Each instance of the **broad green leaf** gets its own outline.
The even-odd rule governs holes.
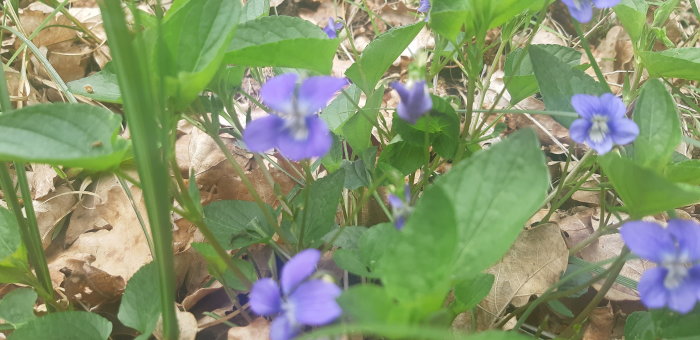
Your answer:
[[[387,294],[399,301],[400,305],[414,311],[418,320],[440,308],[451,287],[451,279],[456,247],[458,242],[457,237],[456,205],[440,186],[433,186],[426,191],[416,205],[412,215],[408,218],[404,227],[380,261],[378,271]]]
[[[0,207],[0,260],[6,259],[16,253],[20,249],[22,242],[20,235],[20,231],[14,214],[6,208]]]
[[[399,171],[404,175],[407,175],[415,171],[423,165],[426,161],[425,148],[421,146],[417,146],[411,143],[402,140],[398,140],[387,145],[380,154],[378,162],[390,165]]]
[[[479,152],[457,164],[445,175],[434,183],[447,193],[455,208],[457,225],[457,252],[455,260],[455,276],[459,278],[472,277],[490,266],[503,256],[514,242],[527,221],[543,203],[549,182],[549,174],[537,138],[532,130],[527,129],[513,134],[505,140],[484,151]]]
[[[533,69],[529,54],[523,49],[516,49],[506,57],[504,69],[505,75],[504,79],[505,85],[511,97],[510,103],[515,104],[537,92],[539,88]],[[578,66],[580,62],[581,52],[565,46],[555,45],[536,45],[540,48],[544,49],[550,54],[556,57],[562,62],[572,67]]]
[[[33,309],[38,296],[34,290],[30,288],[20,288],[12,291],[4,296],[0,301],[0,319],[11,324],[16,328],[20,327],[23,324],[35,318],[34,311]]]
[[[398,238],[399,232],[392,223],[383,223],[367,229],[359,238],[357,242],[357,248],[345,248],[337,250],[334,254],[333,259],[339,267],[358,275],[370,278],[374,278],[378,277],[377,270],[377,266],[387,249],[386,245],[394,242]]]
[[[352,322],[362,323],[404,324],[408,319],[408,311],[399,307],[391,297],[387,296],[386,290],[379,286],[367,284],[353,286],[344,292],[337,300],[343,310],[344,314],[348,316]]]
[[[370,175],[364,162],[362,159],[359,159],[351,162],[344,159],[342,166],[345,171],[345,178],[344,187],[348,189],[353,190],[365,186],[369,186],[370,182]]]
[[[367,100],[363,108],[349,118],[342,127],[341,134],[352,148],[354,154],[361,154],[371,146],[371,133],[372,129],[376,124],[384,92],[384,87],[380,86]]]
[[[565,111],[574,112],[571,102],[571,97],[575,94],[588,94],[599,95],[603,93],[601,86],[592,78],[581,70],[573,67],[558,58],[546,49],[537,45],[530,45],[529,52],[535,76],[547,110],[556,111]],[[552,117],[567,128],[575,120],[574,118],[559,116]]]
[[[663,27],[673,11],[679,6],[680,0],[668,0],[663,2],[662,2],[654,12],[654,18],[651,26],[658,27]]]
[[[121,126],[121,117],[105,109],[85,104],[76,104],[56,103],[32,105],[0,116],[0,160],[44,163],[84,168],[99,171],[115,167],[125,158],[129,143],[117,135]]]
[[[625,338],[639,340],[670,339],[682,339],[687,340],[696,339],[698,334],[697,325],[700,320],[700,314],[696,312],[683,315],[671,312],[664,309],[659,310],[634,312],[628,316],[624,329]]]
[[[376,85],[390,66],[410,44],[426,23],[420,22],[415,24],[394,28],[378,36],[365,48],[360,57],[344,74],[355,83],[361,90],[367,94],[373,93]]]
[[[158,272],[154,262],[151,262],[141,267],[129,280],[119,306],[118,318],[123,324],[140,332],[142,334],[136,339],[148,339],[155,328],[161,313]]]
[[[368,229],[367,227],[359,226],[342,226],[344,227],[339,227],[331,231],[323,237],[323,241],[331,244],[335,247],[346,249],[358,249],[359,239]]]
[[[691,160],[688,160],[677,163],[672,164],[665,168],[665,177],[674,182],[678,182],[690,184],[695,185],[700,185],[700,160],[695,159]]]
[[[342,91],[334,100],[330,102],[328,106],[321,112],[320,116],[326,123],[331,131],[339,135],[342,133],[342,127],[353,115],[357,110],[357,104],[359,101],[361,93],[358,87],[354,83]]]
[[[236,275],[229,269],[224,260],[220,258],[213,247],[207,243],[196,243],[192,243],[192,247],[206,259],[209,273],[222,283],[225,286],[235,290],[245,291],[249,288],[242,281],[240,277]],[[252,282],[256,280],[256,274],[255,269],[250,262],[237,258],[233,258],[234,265],[238,268],[248,281]]]
[[[659,52],[655,52],[647,51],[639,53],[644,65],[651,76],[655,77],[678,78],[694,80],[700,80],[700,48],[691,47],[685,48],[674,48]]]
[[[634,158],[637,163],[643,166],[658,170],[663,168],[670,161],[676,147],[680,143],[681,137],[680,119],[676,110],[676,103],[661,81],[652,78],[645,83],[635,107],[633,118],[639,127],[640,133],[634,142]]]
[[[121,95],[116,74],[113,71],[109,63],[104,69],[87,77],[69,82],[66,84],[72,93],[93,99],[97,101],[112,103],[121,103]]]
[[[335,224],[335,218],[345,179],[345,171],[341,169],[320,179],[317,180],[310,185],[309,192],[303,193],[296,197],[294,203],[303,207],[296,215],[296,221],[292,224],[291,233],[298,237],[298,241],[303,248],[311,248],[319,246],[322,242],[322,238],[332,229]],[[305,204],[306,200],[305,195],[308,195],[308,204]]]
[[[617,17],[633,41],[638,42],[642,36],[646,23],[646,19],[648,8],[648,3],[644,0],[623,0],[613,8]]]
[[[612,154],[608,154],[598,159],[600,164],[633,218],[640,218],[644,216],[656,214],[671,209],[695,203],[700,202],[700,187],[679,183],[675,183],[659,175],[654,171],[638,165],[632,161]]]
[[[168,69],[174,91],[173,96],[178,105],[187,105],[205,88],[220,67],[228,43],[241,16],[241,5],[240,1],[220,0],[198,0],[188,2],[176,11],[169,11],[164,20],[162,28],[162,37],[170,54],[170,61]]]
[[[268,225],[264,213],[255,202],[234,200],[215,201],[204,207],[205,222],[221,245],[226,249],[238,249],[256,243],[260,243],[271,238],[274,233],[273,227]]]
[[[451,0],[433,0],[430,16],[431,27],[437,32],[454,42],[464,27],[468,37],[479,35],[483,36],[487,30],[501,25],[512,19],[519,14],[528,10],[539,10],[543,9],[546,1],[542,0],[463,0],[459,1]]]
[[[487,296],[490,291],[495,279],[494,275],[486,273],[480,273],[474,277],[458,282],[454,289],[454,295],[456,300],[460,305],[460,312],[472,309]]]
[[[250,21],[239,25],[233,38],[228,45],[224,62],[248,66],[275,66],[307,69],[325,74],[330,74],[333,58],[339,44],[340,39],[330,39],[320,28],[305,20],[296,17],[282,16],[269,16]]]
[[[110,335],[112,328],[112,324],[106,319],[95,313],[80,311],[67,311],[48,314],[42,317],[34,319],[25,324],[9,335],[8,340],[48,339],[53,340],[106,340]]]
[[[258,18],[263,16],[267,16],[270,10],[270,5],[269,0],[250,0],[243,6],[241,18],[239,23],[244,23]]]

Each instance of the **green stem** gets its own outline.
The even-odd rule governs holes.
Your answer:
[[[0,165],[0,184],[3,189],[6,201],[15,215],[20,231],[20,235],[24,243],[27,248],[29,261],[36,273],[41,288],[50,298],[46,302],[51,312],[53,309],[53,289],[46,258],[44,253],[40,234],[37,223],[27,179],[26,172],[22,163],[15,163],[17,178],[26,211],[27,219],[23,216],[19,200],[16,194],[15,188],[6,163],[2,162]],[[9,113],[12,108],[3,67],[0,63],[0,108],[3,114]]]
[[[601,86],[601,89],[605,92],[609,93],[612,92],[594,56],[593,55],[587,40],[582,30],[580,24],[576,20],[572,20],[575,29],[581,40],[581,44],[588,57],[589,60],[596,74]]]
[[[168,194],[170,186],[167,163],[163,150],[168,150],[169,139],[163,137],[168,131],[169,124],[164,125],[157,119],[164,116],[163,103],[158,100],[162,98],[161,90],[153,85],[162,85],[158,71],[149,67],[144,51],[148,50],[139,35],[133,36],[129,30],[119,1],[100,0],[98,1],[123,98],[125,115],[132,138],[134,154],[142,187],[155,250],[153,256],[158,268],[161,306],[163,321],[163,338],[170,340],[178,339],[179,330],[175,310],[175,280],[172,241],[172,225],[170,219],[171,201]],[[155,72],[156,80],[151,78]]]

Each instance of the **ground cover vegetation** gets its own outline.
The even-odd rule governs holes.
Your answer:
[[[518,339],[692,339],[700,337],[700,210],[700,29],[698,0],[148,0],[5,0],[2,5],[0,108],[0,333],[2,339]]]

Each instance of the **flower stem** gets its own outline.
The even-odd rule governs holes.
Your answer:
[[[576,20],[572,20],[575,29],[581,40],[581,44],[588,57],[589,60],[600,83],[601,88],[604,92],[608,93],[612,92],[596,60],[591,51],[587,40],[582,30],[580,24]]]

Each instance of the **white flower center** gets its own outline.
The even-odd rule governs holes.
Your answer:
[[[592,120],[591,118],[592,125],[589,131],[589,137],[591,141],[597,143],[602,142],[605,138],[609,130],[608,121],[608,117],[600,115],[593,115]]]
[[[581,0],[573,0],[574,4],[574,5],[577,9],[581,9],[582,5],[581,7],[582,3],[581,5]]]
[[[688,269],[689,265],[688,256],[681,255],[677,257],[671,256],[663,261],[662,265],[668,272],[664,280],[664,286],[669,289],[673,289],[678,287],[688,275]]]
[[[285,126],[289,130],[292,137],[296,140],[303,140],[307,139],[308,135],[308,128],[306,124],[306,110],[300,106],[295,94],[291,110],[288,112],[284,112]]]

